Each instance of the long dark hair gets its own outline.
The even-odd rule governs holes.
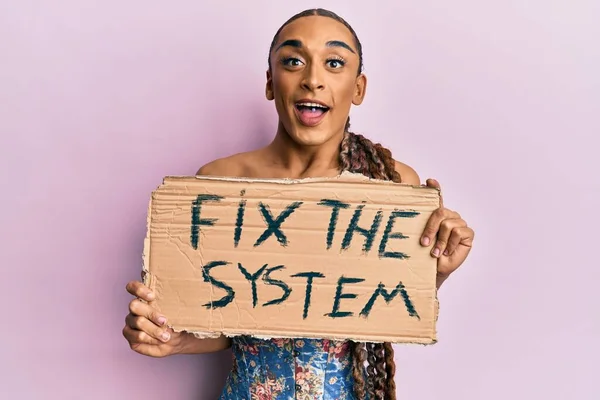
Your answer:
[[[353,354],[353,371],[355,395],[360,399],[364,399],[367,392],[370,399],[396,399],[396,388],[394,380],[395,371],[394,352],[392,345],[388,342],[382,343],[372,343],[350,342]],[[379,144],[375,144],[368,139],[361,135],[350,132],[350,123],[348,118],[345,128],[344,137],[341,144],[339,161],[341,170],[362,174],[372,178],[400,182],[400,175],[395,169],[395,162],[390,151]],[[363,65],[362,46],[354,29],[342,18],[333,12],[320,8],[303,11],[293,16],[282,25],[276,33],[271,44],[269,52],[269,69],[271,69],[270,58],[271,53],[282,29],[290,23],[300,18],[310,16],[321,16],[331,18],[341,23],[350,31],[353,36],[359,59],[359,65],[358,74],[362,73]],[[365,380],[365,360],[367,363]]]

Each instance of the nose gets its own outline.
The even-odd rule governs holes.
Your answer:
[[[316,63],[312,63],[309,67],[305,69],[305,74],[301,83],[303,88],[310,91],[323,90],[325,87],[324,82],[322,76],[322,71],[320,71],[319,67]]]

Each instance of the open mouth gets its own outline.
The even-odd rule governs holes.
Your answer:
[[[309,102],[300,102],[295,104],[296,113],[301,123],[308,126],[314,126],[320,122],[329,110],[329,107],[319,103]]]

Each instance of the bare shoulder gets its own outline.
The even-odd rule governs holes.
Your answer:
[[[249,152],[238,153],[229,156],[216,159],[200,167],[196,173],[196,175],[214,176],[233,177],[244,177],[249,176],[250,172],[249,171],[252,165],[251,160],[255,158],[256,151],[251,151]]]
[[[196,175],[215,176],[235,176],[238,174],[236,173],[241,167],[237,155],[233,155],[227,157],[219,158],[209,162],[201,166],[196,173]]]
[[[398,161],[395,161],[395,170],[400,174],[402,183],[419,186],[421,183],[420,178],[418,174],[413,168],[408,165]]]

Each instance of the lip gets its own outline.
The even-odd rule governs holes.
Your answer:
[[[318,104],[325,107],[329,110],[331,107],[327,104],[321,101],[314,99],[313,99],[306,98],[302,99],[295,101],[294,106],[295,106],[300,103],[313,103]]]
[[[323,121],[327,114],[330,110],[330,107],[326,104],[320,101],[312,99],[301,99],[294,103],[294,112],[299,122],[303,125],[309,127],[314,127],[318,125]],[[328,108],[319,117],[311,118],[303,118],[301,115],[299,110],[297,106],[298,103],[313,103],[321,105]]]

